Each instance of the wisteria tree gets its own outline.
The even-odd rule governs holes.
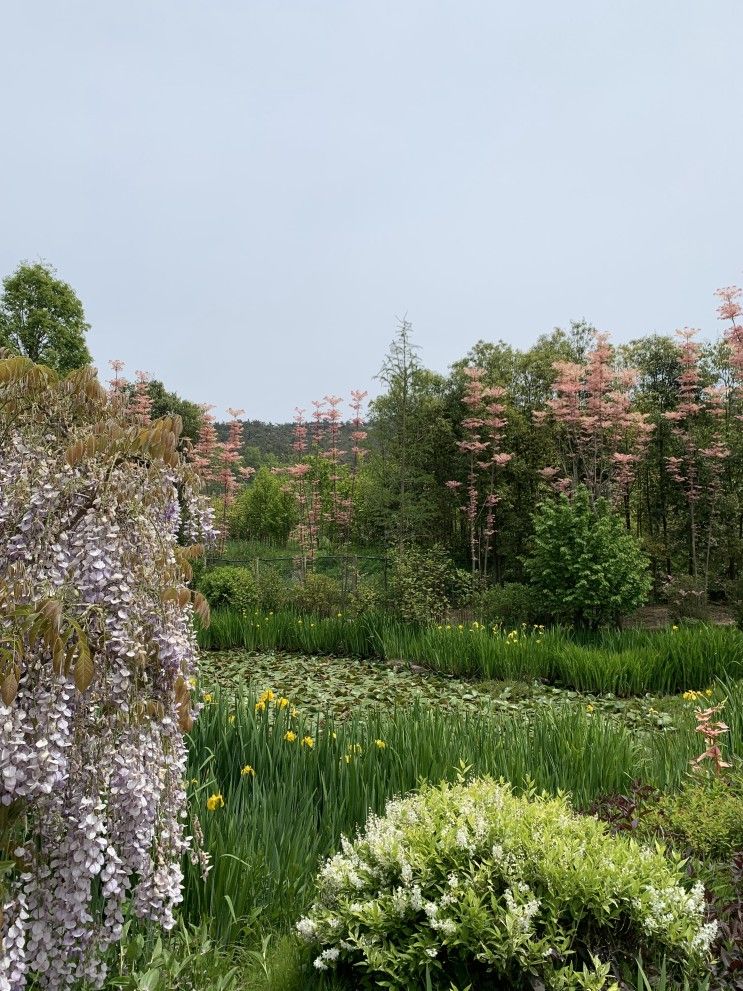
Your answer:
[[[126,905],[136,915],[171,927],[174,907],[181,898],[181,859],[191,844],[185,830],[184,739],[196,713],[189,691],[197,662],[192,614],[209,617],[205,602],[187,587],[191,559],[202,541],[212,538],[211,514],[198,494],[198,475],[179,453],[180,422],[174,416],[146,423],[147,411],[135,394],[134,410],[120,388],[107,395],[88,367],[63,378],[27,359],[0,357],[0,862],[0,989],[19,991],[29,983],[59,991],[83,981],[99,987],[104,979],[103,953],[121,934]]]

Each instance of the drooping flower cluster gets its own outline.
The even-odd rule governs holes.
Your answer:
[[[198,495],[197,478],[178,455],[179,420],[173,417],[143,425],[120,401],[104,392],[88,368],[63,379],[23,358],[0,359],[0,860],[11,859],[16,867],[0,880],[0,990],[19,991],[32,979],[41,987],[61,991],[83,980],[99,987],[105,978],[101,955],[121,934],[126,901],[137,915],[171,926],[181,891],[181,856],[186,851],[183,732],[195,716],[187,685],[197,663],[192,612],[206,616],[205,603],[184,585],[190,572],[188,543],[212,537],[211,515]]]

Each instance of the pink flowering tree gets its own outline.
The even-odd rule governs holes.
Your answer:
[[[736,560],[734,548],[743,546],[743,308],[742,304],[743,290],[736,286],[730,286],[718,290],[716,294],[720,302],[717,312],[718,318],[725,322],[726,326],[723,342],[723,376],[727,389],[728,400],[724,422],[725,440],[731,451],[731,455],[727,462],[725,477],[725,503],[721,512],[726,518],[727,538],[726,542],[731,552],[731,560],[728,570],[730,577],[740,572],[740,551]]]
[[[216,429],[213,411],[215,407],[211,404],[200,404],[201,416],[201,422],[198,437],[191,454],[194,466],[202,479],[207,484],[213,482],[218,478],[219,468],[219,437]]]
[[[446,484],[451,491],[461,496],[460,508],[466,520],[472,574],[486,579],[496,531],[495,522],[496,507],[502,498],[498,490],[499,472],[514,456],[501,450],[507,422],[503,400],[506,391],[500,387],[487,387],[484,382],[484,370],[473,366],[463,369],[466,378],[463,402],[468,412],[461,424],[464,438],[457,443],[458,450],[467,458],[466,481],[450,480]]]
[[[694,339],[698,331],[685,327],[677,332],[680,340],[679,355],[681,370],[677,382],[677,409],[664,413],[665,419],[671,423],[672,434],[677,442],[677,453],[666,458],[667,471],[671,478],[682,490],[688,509],[689,559],[691,576],[703,575],[706,588],[709,580],[709,568],[718,502],[722,488],[723,470],[731,451],[724,438],[724,423],[728,391],[722,386],[703,386],[703,377],[700,365],[700,346]],[[700,549],[700,508],[704,509],[706,540]]]
[[[191,559],[213,532],[210,512],[198,493],[200,479],[179,453],[180,419],[170,416],[145,425],[100,387],[91,368],[77,370],[64,379],[24,358],[1,358],[0,363],[0,857],[0,989],[18,991],[30,985],[61,991],[83,982],[99,988],[105,979],[103,953],[121,937],[126,905],[137,916],[172,927],[182,885],[182,858],[190,846],[184,827],[186,800],[183,780],[186,754],[183,736],[196,714],[189,692],[198,659],[192,614],[209,618],[205,601],[187,588]]]
[[[314,408],[310,423],[305,419],[305,409],[295,408],[293,450],[297,460],[294,465],[276,471],[286,476],[287,487],[295,496],[299,521],[291,536],[300,548],[300,569],[303,574],[308,564],[315,560],[322,540],[342,546],[350,542],[353,518],[354,496],[365,451],[363,444],[367,436],[364,426],[363,407],[367,392],[354,389],[350,402],[351,418],[345,421],[341,410],[342,397],[329,395],[312,403]],[[343,424],[350,425],[350,450],[341,447]]]
[[[237,491],[241,482],[243,483],[254,474],[254,468],[245,468],[242,463],[243,423],[241,418],[245,413],[244,409],[229,408],[228,435],[225,441],[216,443],[217,470],[216,479],[219,485],[221,506],[220,513],[219,554],[224,553],[228,529],[227,513],[229,508],[234,502]]]
[[[151,422],[152,416],[152,400],[149,391],[149,375],[143,371],[137,369],[134,393],[130,401],[130,405],[131,411],[137,422],[144,424]]]
[[[725,343],[729,352],[729,361],[733,377],[733,388],[731,397],[735,399],[740,408],[743,404],[743,306],[741,302],[743,295],[743,290],[735,285],[718,289],[715,294],[721,301],[717,311],[718,318],[728,323],[725,333]],[[737,414],[739,420],[743,415],[739,408]]]
[[[584,485],[593,501],[603,497],[623,505],[626,524],[629,529],[630,493],[653,430],[649,417],[633,408],[632,393],[638,374],[632,369],[617,368],[607,334],[598,333],[583,362],[554,362],[555,378],[552,397],[547,402],[547,409],[532,413],[535,424],[550,422],[555,426],[561,458],[560,466],[548,466],[539,472],[556,492],[571,492]]]

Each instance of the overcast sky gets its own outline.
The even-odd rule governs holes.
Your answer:
[[[480,337],[525,347],[550,328],[583,316],[621,340],[691,324],[716,334],[714,288],[743,280],[743,3],[739,0],[510,0],[77,0],[0,0],[1,193],[0,273],[7,274],[23,259],[47,259],[80,294],[92,327],[88,343],[100,368],[113,356],[150,373],[189,399],[245,408],[249,417],[283,420],[321,394],[371,387],[399,317],[407,313],[427,366],[443,371]]]

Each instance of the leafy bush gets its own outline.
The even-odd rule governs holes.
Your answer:
[[[453,608],[458,609],[467,608],[473,604],[480,590],[481,582],[479,576],[475,575],[470,571],[460,568],[455,568],[450,570],[448,578],[446,591],[448,600]]]
[[[674,621],[685,620],[694,620],[703,621],[709,618],[709,606],[707,593],[703,580],[689,575],[680,575],[669,578],[664,588],[663,595],[668,604],[671,617]]]
[[[276,612],[286,605],[290,597],[290,590],[289,585],[279,569],[271,565],[260,564],[257,575],[257,589],[259,606],[265,612]]]
[[[426,787],[419,795],[389,802],[384,817],[370,816],[364,833],[354,842],[343,839],[342,852],[329,859],[319,873],[317,900],[297,926],[300,935],[320,949],[314,965],[320,970],[351,966],[384,988],[416,987],[427,974],[432,986],[450,988],[451,982],[478,987],[488,972],[510,988],[542,987],[599,991],[610,986],[611,964],[632,961],[640,949],[646,961],[658,961],[668,953],[681,962],[687,976],[700,970],[716,931],[716,924],[704,925],[704,892],[701,884],[687,891],[682,863],[660,850],[645,849],[628,838],[610,835],[604,822],[572,813],[564,797],[515,796],[508,785],[485,778],[466,784]]]
[[[639,607],[647,598],[651,585],[647,559],[634,536],[626,530],[621,519],[614,514],[605,500],[599,499],[592,505],[587,491],[581,487],[570,500],[564,495],[541,504],[535,515],[535,530],[531,555],[525,564],[540,604],[554,619],[583,627],[594,628],[619,620],[621,616]]]
[[[401,550],[394,551],[390,556],[389,585],[388,589],[389,607],[392,614],[406,622],[426,623],[441,619],[446,613],[448,606],[447,590],[453,569],[451,561],[441,546],[426,550],[410,545]]]
[[[213,608],[222,607],[229,607],[241,612],[254,609],[258,603],[258,591],[253,573],[249,569],[240,567],[223,566],[211,569],[203,573],[199,581],[199,589]]]
[[[309,572],[301,584],[297,585],[292,594],[293,605],[302,612],[309,613],[324,617],[333,616],[342,609],[344,598],[343,592],[340,582],[331,576],[316,572]]]
[[[363,616],[380,609],[383,604],[384,592],[378,580],[370,579],[361,579],[350,594],[348,603],[349,611],[355,616]]]
[[[695,774],[678,793],[662,795],[644,818],[645,827],[668,838],[677,849],[687,850],[697,857],[729,860],[735,852],[743,849],[743,780],[739,776],[726,778]]]
[[[512,629],[524,624],[531,625],[537,622],[539,615],[536,597],[533,590],[523,583],[508,583],[489,587],[478,594],[475,600],[475,607],[482,621],[488,625],[499,625]]]
[[[234,539],[256,540],[285,545],[291,531],[297,522],[298,517],[295,498],[278,477],[265,468],[260,468],[251,483],[242,489],[229,510],[228,517],[229,534]]]

